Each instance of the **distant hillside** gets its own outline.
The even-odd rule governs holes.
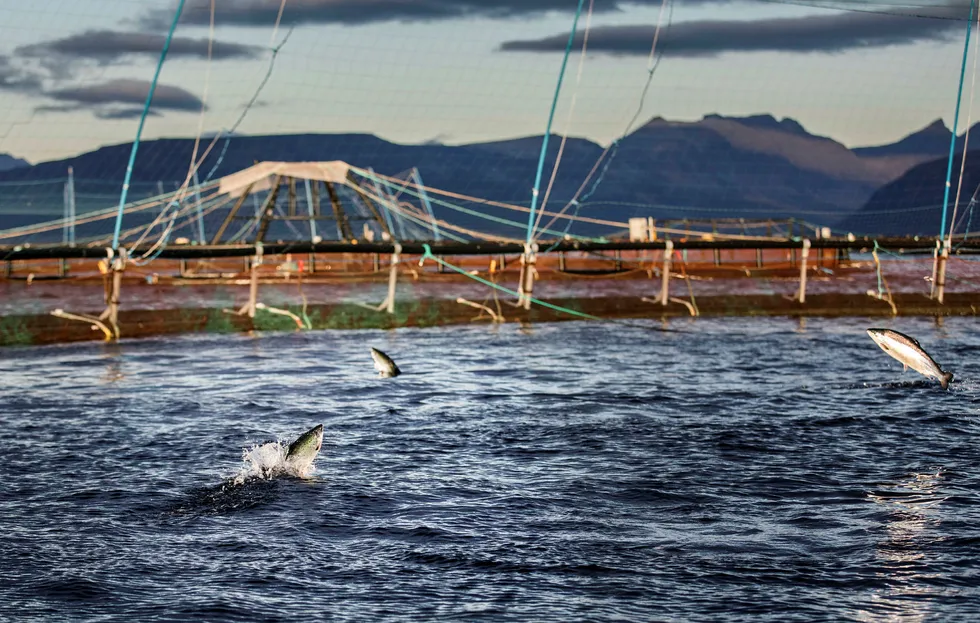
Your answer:
[[[709,115],[697,122],[671,122],[656,117],[618,143],[598,170],[599,185],[587,185],[579,214],[623,222],[632,216],[652,216],[660,220],[691,218],[796,218],[833,227],[864,206],[879,187],[901,176],[909,167],[934,157],[937,143],[928,138],[939,131],[931,126],[892,145],[851,150],[830,138],[809,134],[797,121],[764,115],[737,118]],[[542,136],[456,146],[395,144],[366,134],[304,134],[300,135],[238,136],[219,141],[201,167],[201,177],[226,175],[263,160],[341,160],[388,175],[418,167],[426,185],[443,190],[525,205],[529,203]],[[118,195],[131,147],[130,143],[105,147],[73,158],[0,172],[0,182],[63,178],[69,165],[77,178],[93,185],[101,179],[106,197],[80,207],[78,211],[113,206],[112,194]],[[185,177],[193,146],[192,139],[161,139],[142,142],[132,177],[137,185],[155,188],[158,180],[168,190]],[[573,196],[604,149],[589,140],[570,138],[565,146],[548,209],[557,211]],[[13,195],[9,185],[0,189],[0,213],[36,214],[38,221],[61,215],[60,188],[53,189],[47,201],[33,201]],[[434,205],[437,216],[467,227],[515,235],[517,229]],[[550,140],[542,188],[544,193],[560,143],[560,136]],[[474,204],[469,207],[523,223],[525,214]],[[610,228],[575,224],[569,231],[579,234],[610,233]]]
[[[948,162],[948,155],[915,166],[900,177],[876,191],[861,209],[840,223],[839,228],[856,233],[869,233],[887,235],[907,234],[912,235],[937,236],[940,232]],[[967,154],[957,220],[966,215],[965,207],[980,185],[980,150],[970,150]],[[949,230],[959,177],[959,171],[962,152],[954,154],[954,164],[948,201],[946,230]],[[973,230],[980,228],[980,214],[970,225]]]
[[[30,166],[30,163],[25,160],[17,158],[5,153],[0,153],[0,171],[6,171],[17,168]]]
[[[853,153],[864,157],[930,154],[936,156],[948,153],[952,132],[941,119],[937,119],[925,127],[892,144],[855,148]]]

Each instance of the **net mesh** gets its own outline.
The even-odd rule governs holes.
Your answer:
[[[831,235],[936,237],[943,228],[954,233],[946,289],[968,291],[975,282],[969,246],[980,179],[980,165],[962,155],[980,143],[964,131],[973,127],[977,15],[970,2],[757,1],[738,4],[584,0],[573,38],[569,39],[575,0],[414,3],[372,1],[190,0],[174,33],[134,163],[120,238],[152,272],[164,270],[153,254],[164,245],[292,240],[539,240],[545,250],[554,239],[602,240],[629,236],[630,219],[653,219],[661,238],[819,237]],[[108,245],[135,131],[176,3],[98,2],[38,2],[0,7],[6,43],[0,55],[0,86],[6,111],[0,124],[0,150],[34,165],[0,159],[0,245],[63,243]],[[348,181],[331,186],[297,177],[249,195],[241,201],[217,191],[221,178],[266,161],[343,161],[353,166]],[[931,289],[932,256],[891,250],[878,267],[860,252],[850,257],[863,276],[852,283],[822,271],[810,287],[878,292],[881,271],[896,292]],[[783,283],[765,277],[740,290],[792,294],[792,276]],[[653,257],[608,259],[612,268],[653,272]],[[542,159],[542,134],[553,102],[552,133]],[[694,280],[694,290],[713,293],[712,276]],[[965,75],[958,118],[953,119],[961,72]],[[717,261],[690,259],[692,274]],[[556,94],[557,71],[568,54],[561,90]],[[32,267],[17,265],[14,274],[31,274]],[[964,49],[968,23],[975,34]],[[958,134],[949,156],[953,124]]]

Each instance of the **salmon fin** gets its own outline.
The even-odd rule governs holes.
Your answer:
[[[941,385],[944,390],[948,390],[949,383],[953,380],[954,375],[950,372],[945,372],[940,380]]]

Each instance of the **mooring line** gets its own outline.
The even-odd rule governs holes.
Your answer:
[[[523,295],[531,302],[558,312],[591,320],[614,323],[645,330],[652,330],[662,332],[677,332],[676,330],[635,324],[616,319],[604,318],[581,312],[546,302],[531,296]],[[518,292],[495,283],[473,274],[438,257],[433,254],[430,247],[427,243],[423,243],[424,253],[420,261],[420,265],[427,259],[431,259],[439,264],[468,277],[478,282],[516,297],[521,296]]]

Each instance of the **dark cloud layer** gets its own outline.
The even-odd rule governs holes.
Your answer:
[[[385,22],[417,22],[467,18],[493,18],[502,19],[535,16],[550,12],[573,13],[577,5],[576,0],[294,0],[287,2],[282,18],[282,24],[288,26],[306,24],[365,24]],[[923,15],[966,20],[971,0],[835,0],[781,0],[786,4],[796,4],[854,10]],[[223,0],[215,5],[215,22],[220,25],[269,28],[276,21],[282,0]],[[208,26],[210,18],[210,0],[187,0],[180,23],[201,26]],[[141,26],[155,32],[166,30],[173,18],[176,4],[173,0],[167,8],[151,10],[138,21]],[[599,14],[624,11],[635,6],[659,6],[663,0],[595,0],[594,13]],[[676,4],[685,6],[736,3],[740,0],[670,0]]]
[[[0,91],[16,91],[30,93],[39,91],[42,87],[42,83],[40,77],[33,73],[20,67],[12,62],[8,57],[0,56]]]
[[[95,115],[98,119],[112,120],[118,120],[139,119],[142,114],[142,108],[137,108],[132,107],[125,108],[102,110],[96,110]],[[148,113],[148,116],[160,117],[160,113],[151,109]]]
[[[93,63],[104,66],[140,56],[157,58],[164,44],[164,35],[103,30],[86,32],[56,40],[41,42],[16,48],[13,56],[0,56],[0,91],[17,92],[38,98],[42,102],[34,109],[40,113],[90,111],[99,119],[129,119],[140,116],[150,83],[144,80],[124,79],[74,86],[58,86],[79,81],[84,69]],[[198,111],[201,107],[201,99],[180,87],[160,84],[155,91],[150,115],[158,116],[163,111]],[[265,48],[215,41],[212,48],[212,58],[217,61],[236,58],[253,59],[264,53]],[[208,40],[178,37],[171,42],[167,57],[207,58]]]
[[[93,109],[99,115],[127,115],[134,105],[139,105],[141,111],[150,87],[149,81],[128,79],[119,79],[95,85],[59,89],[44,93],[46,97],[69,104]],[[162,84],[157,84],[151,106],[155,110],[190,111],[199,111],[202,103],[198,97],[179,87]],[[107,108],[107,106],[120,106],[124,108]]]
[[[394,21],[404,22],[441,20],[459,18],[509,18],[542,14],[552,11],[568,12],[576,10],[575,0],[296,0],[287,3],[282,18],[282,24],[287,26],[303,24],[363,24]],[[276,19],[281,5],[281,0],[224,0],[216,4],[215,22],[223,26],[232,25],[270,28]],[[182,14],[181,23],[204,26],[210,23],[210,0],[188,0]],[[631,5],[659,6],[662,0],[595,0],[594,11],[600,13],[621,11]],[[156,31],[166,28],[172,22],[176,4],[166,9],[150,11],[139,23],[144,27]],[[729,0],[685,0],[689,3],[725,2]]]
[[[16,48],[15,53],[18,57],[69,63],[80,60],[92,60],[101,65],[107,65],[129,57],[142,55],[155,58],[159,56],[165,41],[165,35],[136,32],[125,32],[106,30],[92,30],[60,39],[23,46]],[[175,37],[172,41],[168,53],[168,58],[187,57],[206,59],[208,51],[208,40],[204,38]],[[256,58],[264,52],[260,47],[218,41],[214,41],[212,47],[212,58],[216,60]]]
[[[708,57],[727,52],[750,52],[763,51],[813,53],[832,53],[850,50],[909,44],[924,41],[944,41],[961,34],[962,26],[958,21],[914,18],[870,13],[847,13],[793,18],[779,18],[749,21],[719,21],[709,20],[674,23],[668,31],[661,31],[662,50],[665,55],[683,57]],[[609,26],[594,28],[589,33],[589,51],[618,55],[649,55],[655,26]],[[504,51],[553,52],[566,50],[568,33],[535,40],[505,42],[499,48]],[[581,32],[576,35],[576,48],[581,48],[583,37]]]

